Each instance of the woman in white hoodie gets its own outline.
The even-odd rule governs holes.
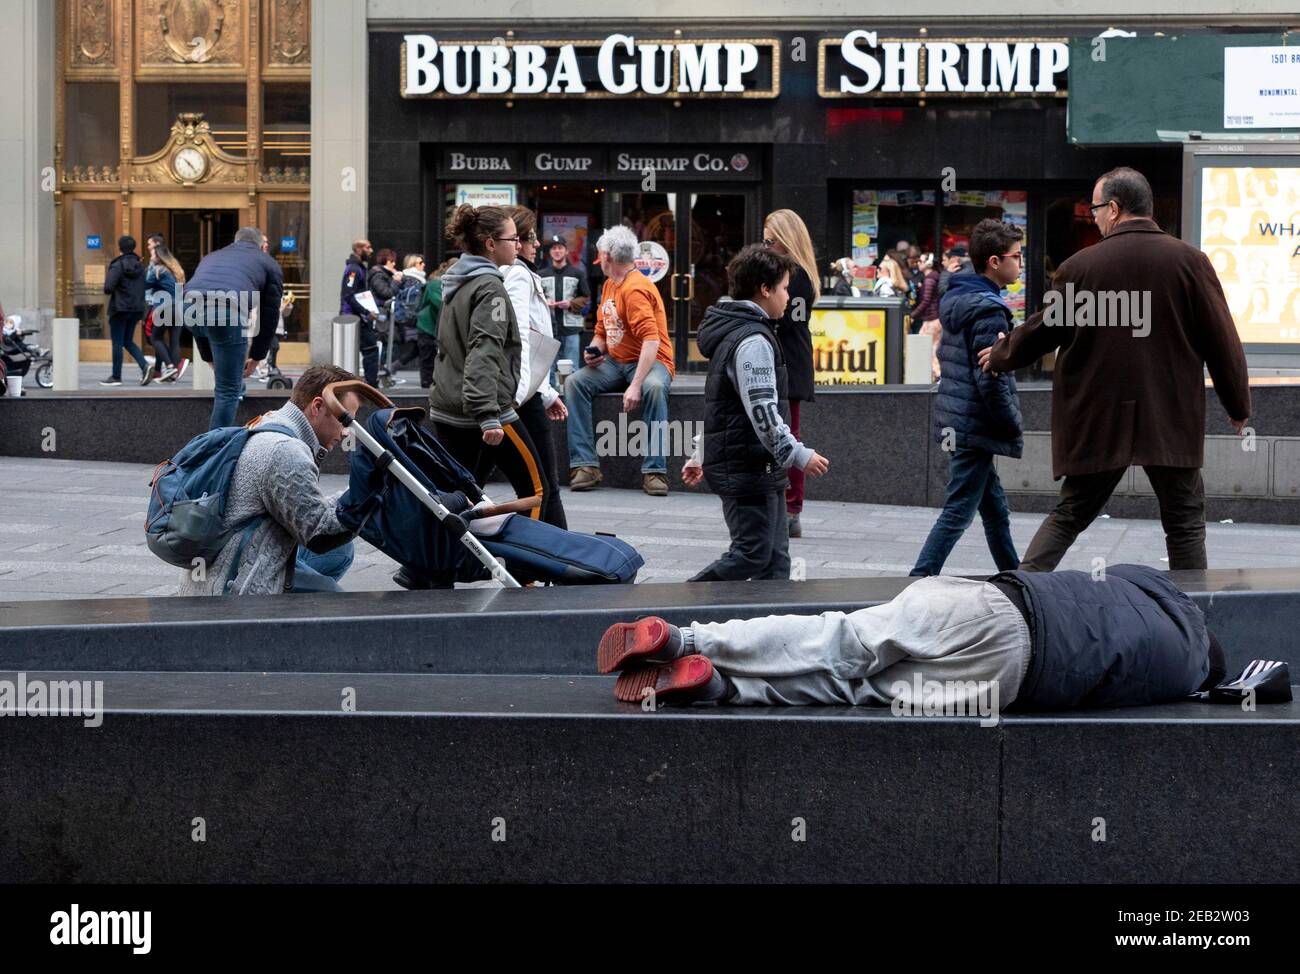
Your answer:
[[[523,206],[508,206],[504,208],[514,221],[519,239],[520,255],[514,264],[503,268],[505,287],[515,312],[522,347],[520,377],[515,400],[518,416],[530,434],[540,459],[544,481],[542,521],[567,529],[567,522],[560,496],[551,423],[567,418],[567,408],[548,380],[549,369],[543,372],[539,381],[530,368],[532,341],[538,334],[552,339],[552,315],[539,277],[533,269],[539,244],[536,215]]]

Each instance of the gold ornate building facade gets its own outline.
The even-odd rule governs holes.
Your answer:
[[[204,255],[230,243],[239,226],[260,226],[296,300],[286,322],[288,341],[306,343],[311,304],[309,202],[311,99],[311,0],[57,0],[54,173],[57,314],[82,321],[83,359],[106,357],[108,330],[103,278],[122,234],[134,236],[144,257],[149,234],[161,234],[189,276]],[[306,345],[286,346],[283,362],[306,362]]]

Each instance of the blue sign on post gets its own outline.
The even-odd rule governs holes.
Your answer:
[[[280,250],[284,253],[290,253],[295,252],[297,248],[296,243],[296,237],[290,236],[282,236],[280,240]]]
[[[98,250],[102,248],[101,237],[100,235],[86,235],[86,248],[90,250]]]

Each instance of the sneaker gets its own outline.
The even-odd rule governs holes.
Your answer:
[[[584,466],[573,469],[568,487],[574,491],[587,491],[596,487],[603,481],[603,475],[599,467],[591,466]]]
[[[176,371],[175,380],[183,378],[190,364],[190,360],[187,358],[181,358],[179,366]]]
[[[643,487],[646,494],[653,496],[666,496],[668,493],[668,482],[665,474],[657,473],[646,473],[643,479]]]
[[[157,375],[157,367],[153,365],[150,365],[142,371],[141,386],[147,386]]]
[[[802,533],[800,519],[800,515],[797,513],[788,514],[788,536],[791,538],[802,538]]]
[[[676,657],[681,645],[680,630],[659,617],[651,616],[632,623],[616,623],[610,626],[602,636],[598,648],[597,671],[603,674],[648,662],[666,662]]]
[[[174,382],[177,373],[177,369],[170,365],[165,365],[159,378],[159,382]]]
[[[100,381],[99,385],[106,387],[114,387],[123,385],[122,379],[111,377]]]
[[[622,672],[616,681],[614,693],[618,700],[629,703],[640,703],[653,692],[656,702],[687,704],[706,699],[712,699],[710,691],[714,682],[714,668],[709,657],[697,654],[679,658],[668,663],[655,664]]]

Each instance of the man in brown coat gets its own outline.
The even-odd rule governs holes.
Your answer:
[[[1152,193],[1146,177],[1131,168],[1119,168],[1100,177],[1093,190],[1091,210],[1104,239],[1061,263],[1042,311],[979,354],[985,371],[1002,372],[1024,367],[1058,347],[1053,384],[1052,425],[1053,475],[1065,478],[1058,504],[1040,526],[1019,568],[1051,572],[1080,533],[1095,519],[1130,465],[1142,465],[1158,499],[1171,570],[1206,568],[1202,470],[1205,427],[1204,364],[1234,428],[1240,434],[1250,414],[1251,404],[1244,351],[1217,277],[1204,253],[1162,231],[1152,218]]]

